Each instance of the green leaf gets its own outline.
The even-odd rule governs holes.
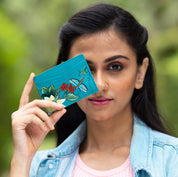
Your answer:
[[[66,99],[68,92],[68,90],[65,90],[64,93],[64,98]]]
[[[49,95],[48,88],[46,87],[44,87],[41,89],[42,95],[44,95],[48,96]]]
[[[57,101],[60,97],[61,96],[57,95],[55,97],[55,101]]]
[[[49,88],[49,94],[51,95],[55,95],[55,93],[54,86],[52,84]]]
[[[68,94],[67,94],[65,98],[66,98],[66,100],[70,101],[74,101],[78,99],[80,97],[73,94],[74,93],[70,93]]]

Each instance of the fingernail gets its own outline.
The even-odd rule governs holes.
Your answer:
[[[30,77],[36,75],[32,72],[30,75]]]
[[[57,105],[63,108],[65,108],[65,106],[63,104],[59,103],[57,103]]]
[[[54,125],[50,125],[52,131],[53,130],[55,129]]]

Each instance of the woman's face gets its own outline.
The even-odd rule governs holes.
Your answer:
[[[124,38],[113,30],[108,30],[102,32],[79,37],[73,43],[70,51],[69,58],[71,58],[82,53],[84,55],[91,70],[94,78],[99,90],[98,92],[94,94],[79,101],[78,102],[79,107],[85,112],[87,119],[92,119],[98,121],[102,121],[126,115],[131,113],[131,98],[133,94],[134,88],[138,88],[140,83],[139,78],[141,78],[140,73],[137,66],[136,59],[136,55],[132,48],[129,46]]]

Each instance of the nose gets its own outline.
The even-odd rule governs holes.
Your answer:
[[[101,71],[97,71],[96,73],[95,71],[94,78],[94,79],[99,90],[99,92],[103,91],[101,92],[105,91],[103,92],[107,91],[108,87],[108,83],[106,78],[103,72]]]

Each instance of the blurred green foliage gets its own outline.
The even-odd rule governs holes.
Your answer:
[[[18,109],[19,99],[25,83],[30,73],[34,72],[37,74],[55,65],[56,60],[59,48],[58,41],[58,33],[61,26],[63,24],[76,12],[85,7],[94,3],[105,2],[118,5],[131,12],[139,21],[139,22],[147,27],[150,36],[148,44],[149,49],[154,59],[157,70],[157,76],[156,78],[158,98],[158,104],[162,114],[167,118],[171,125],[174,135],[178,136],[178,108],[177,104],[178,98],[178,37],[178,14],[177,10],[178,4],[178,0],[136,0],[132,1],[126,0],[110,0],[106,1],[92,0],[88,1],[78,0],[25,0],[17,0],[13,1],[7,0],[0,0],[0,80],[1,84],[0,91],[0,110],[1,114],[0,135],[0,140],[1,144],[0,149],[0,176],[8,172],[13,148],[11,130],[11,120],[10,116],[12,112]],[[34,88],[31,99],[38,97],[37,91]]]

